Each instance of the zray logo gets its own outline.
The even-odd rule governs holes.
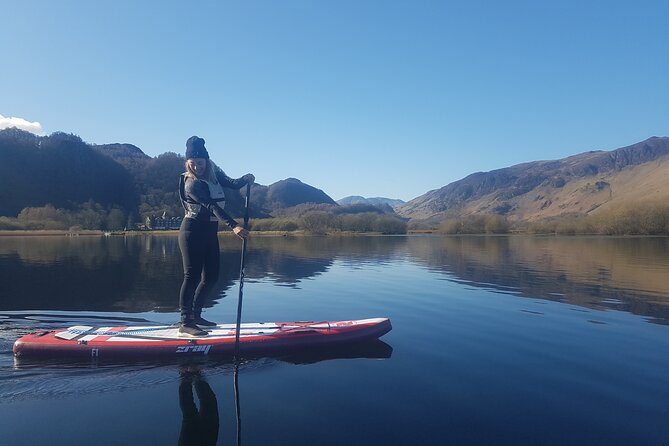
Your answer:
[[[183,346],[177,347],[176,352],[177,353],[200,352],[202,352],[205,356],[209,351],[212,345],[189,345],[187,346]]]

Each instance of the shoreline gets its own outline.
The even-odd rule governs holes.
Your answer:
[[[57,236],[76,237],[83,236],[88,237],[92,236],[105,237],[130,237],[150,235],[154,236],[167,235],[171,236],[178,235],[179,230],[157,230],[135,231],[113,231],[85,230],[74,232],[66,230],[0,230],[0,237],[35,236]],[[309,234],[302,230],[295,231],[251,231],[253,235],[285,237],[290,236],[320,237],[323,236],[360,236],[371,235],[378,236],[383,234],[376,232],[367,232],[363,233],[353,232],[346,232],[322,234]],[[218,231],[218,236],[234,236],[233,231]],[[430,233],[432,232],[419,231],[421,232],[409,232],[406,234],[386,234],[389,235],[406,235]]]
[[[587,234],[560,234],[538,233],[526,233],[516,232],[504,234],[442,234],[435,231],[425,230],[408,231],[404,234],[385,234],[377,232],[338,232],[322,234],[313,234],[307,233],[303,230],[295,231],[251,231],[253,236],[272,237],[341,237],[386,236],[390,237],[431,235],[457,237],[469,236],[480,237],[505,237],[520,236],[543,237],[579,237],[646,238],[669,237],[668,235],[643,235],[639,234],[621,235]],[[124,237],[151,236],[178,236],[179,230],[116,231],[84,230],[73,232],[66,230],[0,230],[0,238],[7,237]],[[234,236],[233,232],[224,230],[218,232],[218,236],[229,237]]]

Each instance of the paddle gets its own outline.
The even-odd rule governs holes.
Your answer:
[[[245,259],[245,255],[247,243],[247,238],[243,238],[240,267],[240,281],[238,303],[235,337],[234,371],[233,375],[234,395],[236,411],[237,433],[237,446],[241,445],[241,412],[239,394],[238,376],[239,360],[239,347],[241,324],[241,320],[243,293],[243,287]],[[249,182],[246,187],[244,222],[244,229],[248,230],[249,210],[249,201],[251,184]]]
[[[236,438],[237,440],[236,444],[239,446],[241,445],[241,433],[242,427],[241,416],[240,397],[239,393],[238,370],[239,362],[235,361],[234,371],[233,375],[234,395],[235,406],[236,416],[236,426],[237,434]]]
[[[247,244],[247,238],[243,238],[240,267],[240,279],[238,303],[235,337],[235,360],[238,360],[239,349],[240,331],[242,307],[244,278],[245,255]],[[251,183],[246,184],[245,210],[244,217],[244,223],[243,225],[244,229],[248,230],[249,213],[249,202]]]

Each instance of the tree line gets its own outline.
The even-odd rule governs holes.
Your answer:
[[[372,232],[386,234],[403,234],[407,232],[407,222],[399,217],[378,212],[357,212],[353,213],[329,210],[308,210],[290,217],[255,219],[250,220],[250,229],[257,231],[277,231],[281,232],[302,231],[312,234],[323,234],[341,232]],[[51,205],[24,208],[16,218],[0,217],[0,230],[75,230],[79,229],[96,230],[117,230],[134,228],[136,222],[131,214],[126,214],[122,209],[116,208],[107,209],[96,203],[89,201],[74,209],[60,209]]]
[[[541,234],[570,235],[669,235],[669,204],[659,201],[645,201],[581,216],[573,216],[530,222],[509,222],[505,217],[498,215],[476,215],[459,218],[449,218],[441,222],[434,230],[439,233],[448,234],[499,234],[518,233]]]
[[[405,234],[407,230],[407,222],[396,216],[371,212],[352,214],[338,214],[316,210],[307,212],[298,217],[288,218],[255,219],[250,222],[251,229],[258,231],[278,231],[285,232],[301,230],[311,234],[320,235],[345,232],[358,233]]]
[[[669,235],[669,204],[663,202],[647,201],[627,205],[582,217],[576,217],[555,221],[538,222],[527,225],[527,230],[532,233],[541,234],[580,235],[590,234],[603,235]]]
[[[106,208],[95,202],[89,201],[71,209],[56,208],[50,204],[40,207],[28,207],[23,209],[16,218],[8,217],[0,217],[0,230],[79,230],[83,229],[92,230],[119,230],[134,227],[135,221],[132,214],[128,214],[118,207]]]
[[[407,234],[407,220],[396,215],[389,206],[376,206],[368,204],[356,204],[345,206],[321,203],[322,204],[304,203],[293,207],[276,210],[274,218],[264,219],[255,219],[251,221],[251,230],[276,231],[286,231],[301,230],[313,234],[323,234],[343,232],[371,232],[385,234]]]

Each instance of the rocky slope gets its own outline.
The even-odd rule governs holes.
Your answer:
[[[557,160],[530,162],[488,172],[478,172],[436,190],[431,191],[395,209],[399,215],[416,220],[435,222],[450,217],[458,217],[476,214],[496,214],[505,216],[511,221],[534,221],[547,218],[571,215],[582,215],[631,203],[640,200],[665,200],[669,198],[669,137],[652,137],[645,141],[612,151],[592,151]]]

